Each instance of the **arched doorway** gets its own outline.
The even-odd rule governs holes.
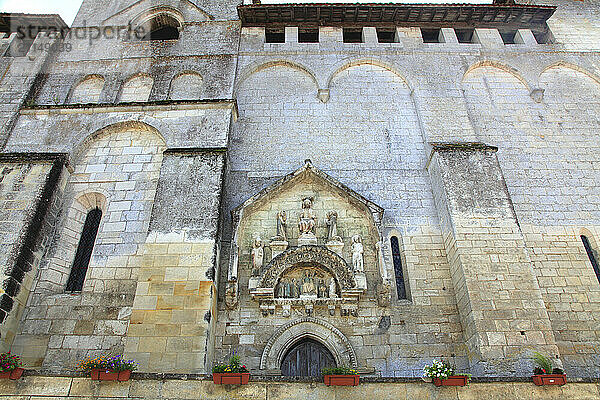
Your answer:
[[[303,339],[295,344],[286,354],[283,359],[281,366],[281,373],[285,376],[320,376],[323,368],[333,367],[337,366],[335,360],[331,352],[323,344],[311,339]]]

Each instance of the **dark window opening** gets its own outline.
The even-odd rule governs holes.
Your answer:
[[[101,209],[96,208],[90,211],[87,215],[79,242],[69,278],[65,290],[68,292],[78,292],[82,290],[85,278],[89,264],[102,215]]]
[[[177,28],[171,27],[162,27],[150,32],[142,40],[146,41],[163,40],[177,40],[179,37],[179,32]]]
[[[298,31],[298,42],[303,43],[318,43],[319,41],[319,32],[318,28],[314,28],[308,29],[304,28],[300,28]]]
[[[283,29],[266,29],[265,32],[265,42],[268,43],[285,43],[285,30]]]
[[[598,263],[598,261],[596,257],[596,254],[590,243],[588,238],[586,236],[582,235],[580,236],[589,259],[592,266],[599,282],[600,284],[600,267]]]
[[[362,32],[362,28],[343,28],[343,42],[346,43],[362,43],[363,41]]]
[[[460,43],[472,44],[473,43],[474,33],[474,29],[455,29],[455,33],[458,41]]]
[[[516,30],[505,31],[501,30],[499,32],[504,44],[516,44],[515,39],[517,32]]]
[[[441,30],[439,29],[423,29],[422,27],[421,32],[422,37],[424,43],[440,43]]]
[[[399,245],[398,238],[393,235],[390,240],[391,242],[392,255],[395,275],[396,279],[396,283],[398,299],[407,299],[406,287],[403,275],[403,272],[401,256]]]
[[[17,37],[10,45],[3,56],[16,57],[22,57],[26,56],[32,45],[35,39],[30,39],[26,38],[20,39]]]
[[[376,29],[377,33],[378,41],[380,43],[391,43],[396,42],[396,33],[395,29],[391,28],[390,29],[380,28],[382,29],[378,28]]]
[[[550,30],[546,26],[546,29],[542,31],[532,31],[537,43],[540,44],[551,44],[555,42],[552,34]]]
[[[179,30],[180,24],[176,19],[168,15],[162,15],[162,14],[155,17],[138,28],[136,31],[140,31],[144,35],[140,40],[147,41],[152,41],[175,40],[179,39]]]

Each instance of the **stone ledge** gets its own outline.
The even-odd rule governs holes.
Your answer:
[[[130,375],[132,380],[165,381],[165,380],[198,381],[212,381],[212,374],[154,373],[134,372]],[[323,378],[262,375],[250,375],[250,381],[260,383],[321,383]],[[424,381],[419,377],[391,377],[361,376],[360,381],[366,383],[421,383]],[[48,370],[25,370],[24,377],[58,377],[75,379],[82,378],[86,378],[83,374],[73,371],[69,371],[54,373]],[[495,377],[471,377],[471,383],[523,383],[532,382],[530,376],[520,377],[508,377],[499,376]],[[596,384],[600,385],[600,378],[584,377],[575,377],[567,376],[568,383],[583,383]]]
[[[48,376],[29,376],[17,381],[0,381],[0,399],[36,400],[47,399],[59,399],[63,400],[88,398],[113,400],[129,398],[154,400],[165,399],[175,400],[200,399],[206,400],[237,399],[264,399],[274,400],[311,398],[341,400],[361,398],[369,398],[373,400],[394,398],[399,400],[435,398],[440,399],[466,400],[477,399],[557,399],[568,398],[580,400],[597,399],[600,395],[600,383],[571,383],[561,387],[556,386],[538,387],[531,382],[473,383],[465,387],[435,387],[432,383],[418,382],[393,383],[389,382],[374,383],[364,382],[355,387],[329,387],[320,382],[252,382],[247,385],[214,385],[210,380],[162,380],[136,379],[126,382],[98,382],[85,378],[52,377]]]

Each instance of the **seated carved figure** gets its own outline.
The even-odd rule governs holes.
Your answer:
[[[299,223],[298,223],[300,234],[301,236],[305,235],[314,236],[315,219],[316,221],[315,215],[312,209],[312,200],[309,198],[304,198],[302,204],[303,209],[299,217]]]

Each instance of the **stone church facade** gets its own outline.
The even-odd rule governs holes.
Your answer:
[[[532,351],[551,355],[573,379],[600,378],[600,198],[597,187],[600,177],[600,15],[597,1],[500,2],[486,5],[298,4],[196,0],[84,0],[69,34],[58,18],[12,14],[2,44],[0,221],[2,269],[0,342],[2,350],[19,354],[30,369],[68,373],[83,356],[108,352],[136,359],[145,373],[205,374],[235,351],[255,376],[312,375],[299,346],[306,345],[338,366],[351,366],[367,377],[417,378],[432,359],[446,359],[476,377],[530,377]],[[22,38],[14,27],[17,22],[47,28],[32,39]]]

